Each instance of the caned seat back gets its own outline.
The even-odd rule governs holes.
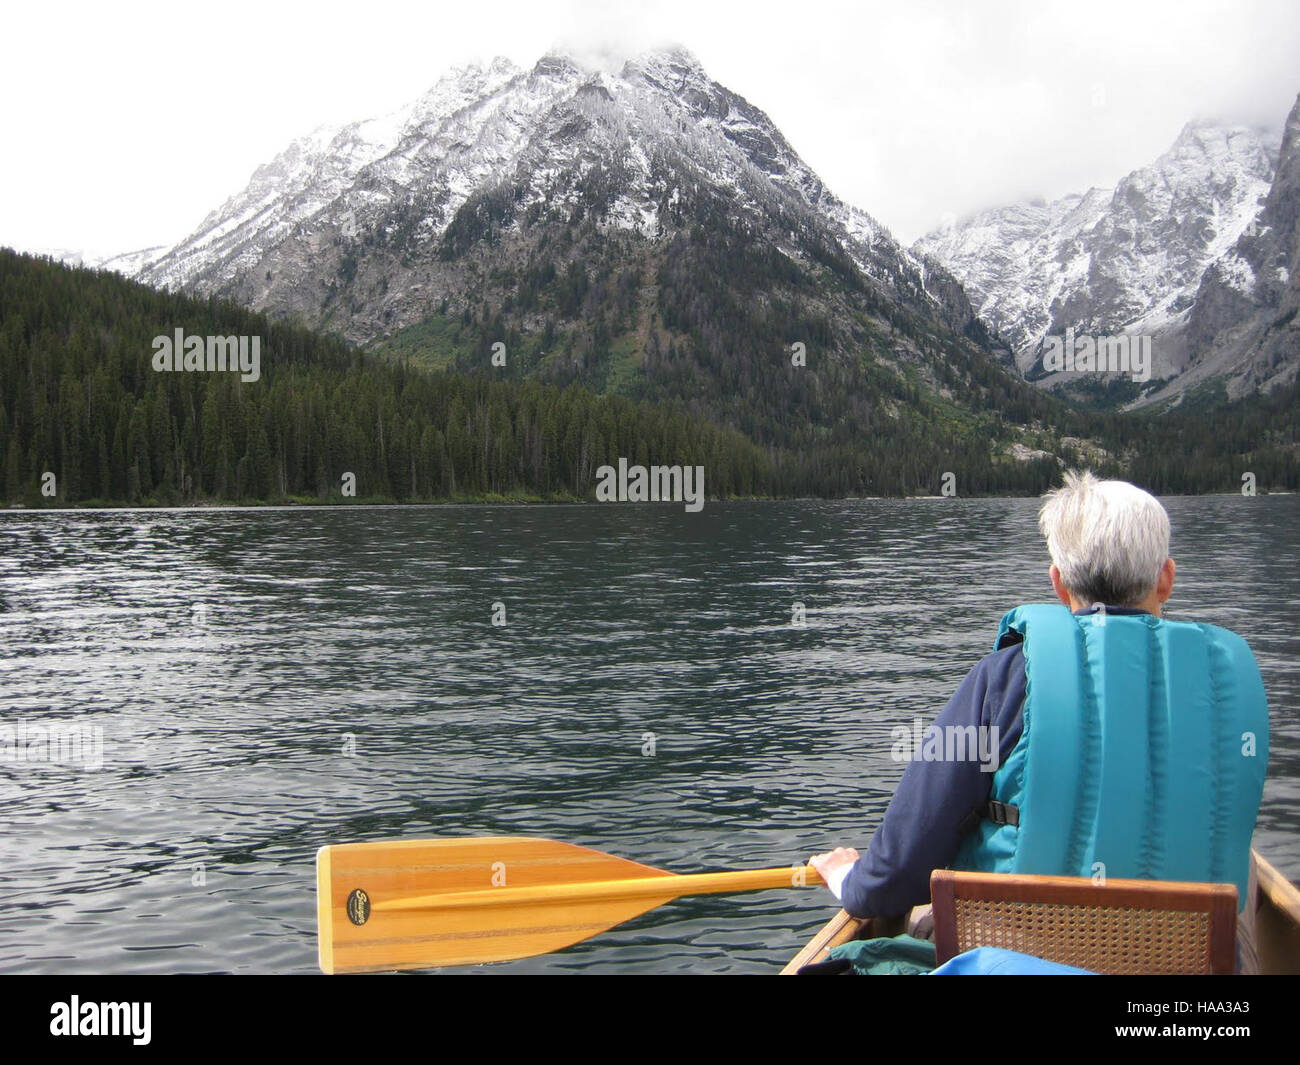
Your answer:
[[[1100,883],[1084,878],[934,870],[931,886],[937,958],[940,964],[976,946],[998,947],[1104,974],[1229,974],[1235,971],[1237,895],[1235,885],[1122,879]]]

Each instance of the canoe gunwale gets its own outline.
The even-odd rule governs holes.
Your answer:
[[[1261,973],[1300,973],[1300,890],[1252,847],[1251,856],[1254,897],[1251,901],[1256,917],[1256,934],[1259,939]],[[856,918],[841,909],[823,926],[781,971],[781,975],[796,975],[802,966],[827,961],[831,948],[854,940],[895,935],[902,931],[903,920],[885,921],[875,918]]]

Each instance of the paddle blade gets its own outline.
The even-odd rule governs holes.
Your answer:
[[[319,965],[325,973],[350,973],[430,968],[516,959],[556,951],[586,939],[676,898],[673,873],[559,841],[521,837],[481,837],[477,838],[363,843],[323,847],[317,854]],[[629,898],[555,901],[542,898],[492,906],[492,891],[590,882],[641,879],[660,876],[666,880],[664,895]],[[462,905],[452,909],[389,909],[379,904],[401,899],[483,891],[485,905]]]

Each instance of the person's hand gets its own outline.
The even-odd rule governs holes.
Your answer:
[[[823,882],[834,889],[842,882],[848,871],[860,858],[859,852],[854,848],[838,847],[833,851],[810,857],[809,862],[817,871]]]

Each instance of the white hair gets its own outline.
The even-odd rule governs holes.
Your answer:
[[[1062,487],[1046,493],[1039,515],[1039,527],[1065,587],[1080,601],[1130,607],[1143,601],[1155,587],[1168,554],[1170,533],[1169,517],[1161,504],[1150,494],[1129,483],[1116,480],[1100,480],[1090,472],[1067,471]]]

